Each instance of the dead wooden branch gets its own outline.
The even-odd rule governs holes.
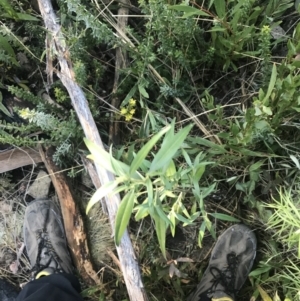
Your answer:
[[[33,148],[27,148],[23,147],[25,148],[15,148],[10,150],[4,151],[0,153],[0,173],[2,173],[28,165],[35,165],[38,163],[42,162],[40,155],[38,150]]]
[[[78,85],[75,80],[69,53],[66,47],[66,42],[60,28],[50,0],[38,0],[40,10],[47,30],[52,39],[50,47],[53,47],[53,51],[57,55],[57,59],[61,70],[57,74],[68,91],[73,105],[85,134],[88,139],[94,142],[98,146],[103,148],[103,144],[89,108],[87,101],[82,90]],[[133,301],[143,301],[148,299],[144,289],[136,256],[127,230],[121,240],[120,245],[116,247],[122,269],[123,276],[126,284],[130,300]],[[112,229],[114,229],[115,221],[115,217],[119,206],[120,200],[119,193],[112,196],[106,196],[105,201]],[[113,175],[96,164],[96,168],[98,176],[102,185],[115,179]]]
[[[59,199],[66,233],[68,244],[73,256],[74,262],[76,267],[85,281],[91,284],[100,284],[100,281],[91,263],[89,250],[87,244],[87,239],[85,234],[83,221],[68,184],[67,185],[67,180],[64,174],[55,164],[52,159],[53,150],[49,149],[45,153],[41,147],[40,150],[40,154],[50,176]],[[91,278],[95,282],[91,283]]]
[[[81,159],[86,170],[87,170],[90,177],[96,189],[100,188],[101,186],[101,184],[99,178],[97,174],[97,172],[91,160],[87,159],[85,156],[81,155],[80,154]]]

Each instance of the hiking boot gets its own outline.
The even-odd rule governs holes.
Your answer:
[[[60,212],[56,205],[51,200],[37,200],[30,203],[26,209],[25,213],[23,229],[24,233],[24,240],[30,262],[31,263],[33,280],[44,276],[55,273],[73,273],[73,268],[70,255],[68,249],[65,233]]]
[[[213,248],[209,264],[203,276],[201,281],[194,292],[188,297],[187,301],[234,301],[237,294],[246,280],[251,269],[256,255],[256,238],[253,232],[246,226],[242,224],[236,224],[225,231],[218,239],[214,248]]]
[[[10,283],[5,279],[1,279],[0,277],[0,300],[3,301],[15,301],[18,295],[18,291],[17,288]]]

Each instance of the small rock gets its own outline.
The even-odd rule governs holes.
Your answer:
[[[81,175],[81,180],[82,184],[89,188],[92,188],[93,187],[93,183],[88,173],[86,172],[82,172]]]
[[[11,213],[12,211],[12,205],[7,203],[8,202],[2,201],[0,201],[0,213],[7,214]]]
[[[46,172],[41,170],[38,174],[37,178],[36,179],[32,185],[29,188],[27,193],[35,199],[45,198],[48,196],[51,180],[49,176]]]
[[[281,38],[286,37],[286,33],[282,27],[278,25],[276,26],[273,28],[272,27],[271,33],[272,37],[276,40]]]

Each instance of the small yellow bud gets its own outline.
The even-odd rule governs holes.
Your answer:
[[[271,31],[270,27],[268,25],[264,25],[261,30],[261,33],[264,34],[269,34]]]
[[[136,100],[132,98],[129,100],[129,105],[131,106],[135,106],[136,104]]]
[[[35,112],[33,109],[31,112],[29,108],[27,108],[19,110],[19,113],[20,117],[24,118],[25,119],[26,119],[32,116],[32,114],[33,116]]]
[[[128,112],[132,115],[135,113],[135,109],[132,109]]]
[[[128,111],[127,110],[127,109],[123,107],[122,109],[121,107],[121,115],[126,115]]]
[[[126,114],[125,116],[125,120],[128,121],[130,121],[132,119],[132,115],[130,114]]]

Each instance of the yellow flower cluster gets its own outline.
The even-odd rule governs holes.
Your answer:
[[[262,35],[263,34],[267,34],[267,35],[271,32],[271,28],[267,25],[264,25],[261,30]]]
[[[121,107],[120,112],[121,116],[124,116],[126,121],[130,121],[133,118],[134,112],[135,114],[136,100],[132,98],[129,101],[127,106],[125,107]]]
[[[32,122],[33,119],[36,115],[35,109],[31,110],[29,108],[25,108],[20,110],[18,111],[20,112],[18,112],[21,118],[26,119],[24,120],[29,120],[29,122]]]

